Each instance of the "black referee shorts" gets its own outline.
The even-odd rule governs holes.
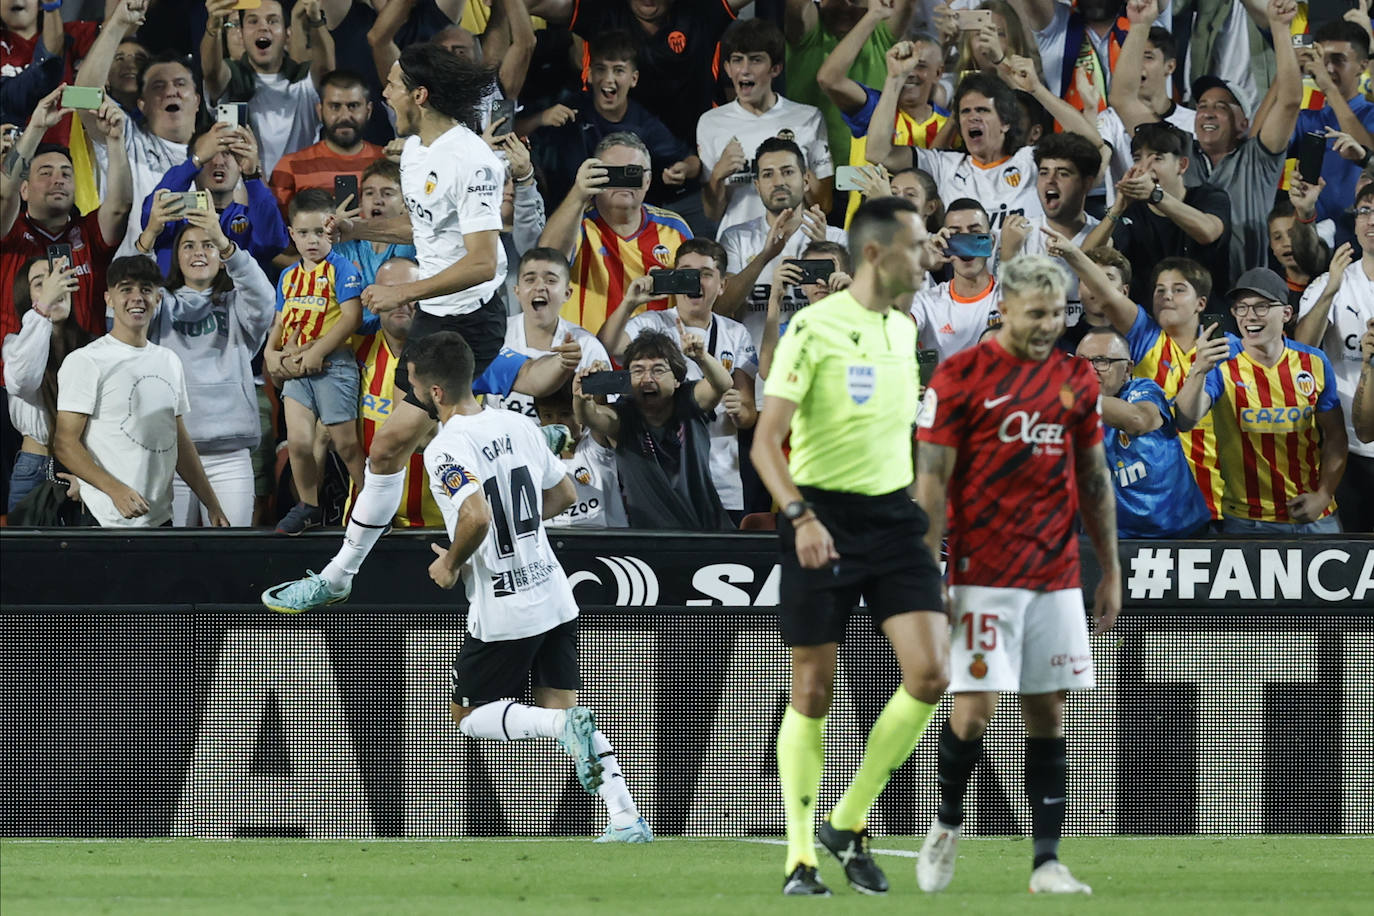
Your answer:
[[[417,309],[407,340],[408,344],[442,331],[455,331],[466,340],[474,355],[474,379],[482,374],[503,347],[506,330],[506,309],[499,290],[476,311],[460,315],[439,317]],[[397,390],[404,392],[404,400],[412,405],[425,409],[414,395],[409,382],[406,357],[404,351],[395,364],[393,379]]]
[[[524,697],[527,686],[572,690],[580,688],[580,675],[578,657],[578,620],[573,619],[540,634],[519,639],[485,642],[468,634],[452,667],[452,702],[465,707],[476,707],[492,701]]]
[[[888,617],[912,611],[942,611],[943,605],[940,573],[923,540],[929,525],[924,511],[903,491],[875,496],[802,488],[802,493],[832,537],[841,559],[819,569],[804,569],[795,553],[795,535],[791,524],[780,516],[779,537],[781,551],[780,622],[782,639],[788,646],[811,646],[843,641],[849,617],[862,598],[876,628]]]

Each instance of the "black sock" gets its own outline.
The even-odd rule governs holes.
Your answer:
[[[966,741],[957,737],[948,721],[943,726],[938,739],[938,777],[940,800],[937,816],[940,822],[952,827],[961,826],[964,818],[963,803],[973,769],[980,757],[982,741],[981,737]]]
[[[1045,862],[1056,859],[1064,820],[1067,779],[1066,756],[1066,738],[1027,738],[1025,752],[1025,778],[1026,792],[1032,813],[1033,867],[1038,867]]]

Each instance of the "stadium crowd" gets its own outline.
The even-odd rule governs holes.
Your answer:
[[[393,371],[433,286],[404,222],[465,153],[438,149],[428,174],[402,175],[407,83],[397,61],[421,44],[490,67],[490,90],[470,125],[502,165],[474,179],[502,190],[491,293],[503,304],[505,361],[493,362],[487,408],[518,411],[540,424],[578,490],[556,525],[717,530],[771,524],[771,500],[748,457],[771,366],[791,313],[853,282],[843,227],[863,199],[897,195],[914,201],[931,233],[928,274],[909,306],[924,374],[999,326],[1001,269],[1027,253],[1055,257],[1068,275],[1068,315],[1057,345],[1089,361],[1099,380],[1122,536],[1148,538],[1239,532],[1278,535],[1374,530],[1374,102],[1371,3],[1280,0],[941,0],[0,0],[0,98],[5,481],[10,518],[47,519],[53,491],[67,486],[85,525],[263,526],[288,535],[339,521],[394,404]],[[442,526],[419,450],[408,458],[397,526]],[[461,230],[477,208],[433,215]],[[1035,435],[1033,417],[1005,435]]]

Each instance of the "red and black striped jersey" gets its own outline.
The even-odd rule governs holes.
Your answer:
[[[1074,454],[1102,441],[1098,380],[1089,363],[1055,351],[1044,362],[1014,357],[994,338],[944,360],[929,383],[918,419],[918,441],[956,448],[957,457],[948,489],[950,583],[1053,591],[1080,586],[1078,546],[1074,523],[1078,506]]]

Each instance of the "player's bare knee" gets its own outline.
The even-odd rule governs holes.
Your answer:
[[[405,444],[390,436],[383,436],[380,432],[374,438],[367,456],[368,467],[375,474],[392,474],[404,470],[406,457],[410,453],[404,450]]]
[[[931,669],[923,671],[918,671],[904,677],[903,686],[907,693],[923,703],[936,704],[943,695],[948,686],[949,680],[946,670],[941,669]]]
[[[1063,708],[1067,694],[1063,691],[1045,694],[1028,695],[1021,697],[1022,715],[1027,735],[1031,737],[1060,737],[1064,735],[1063,720]]]

